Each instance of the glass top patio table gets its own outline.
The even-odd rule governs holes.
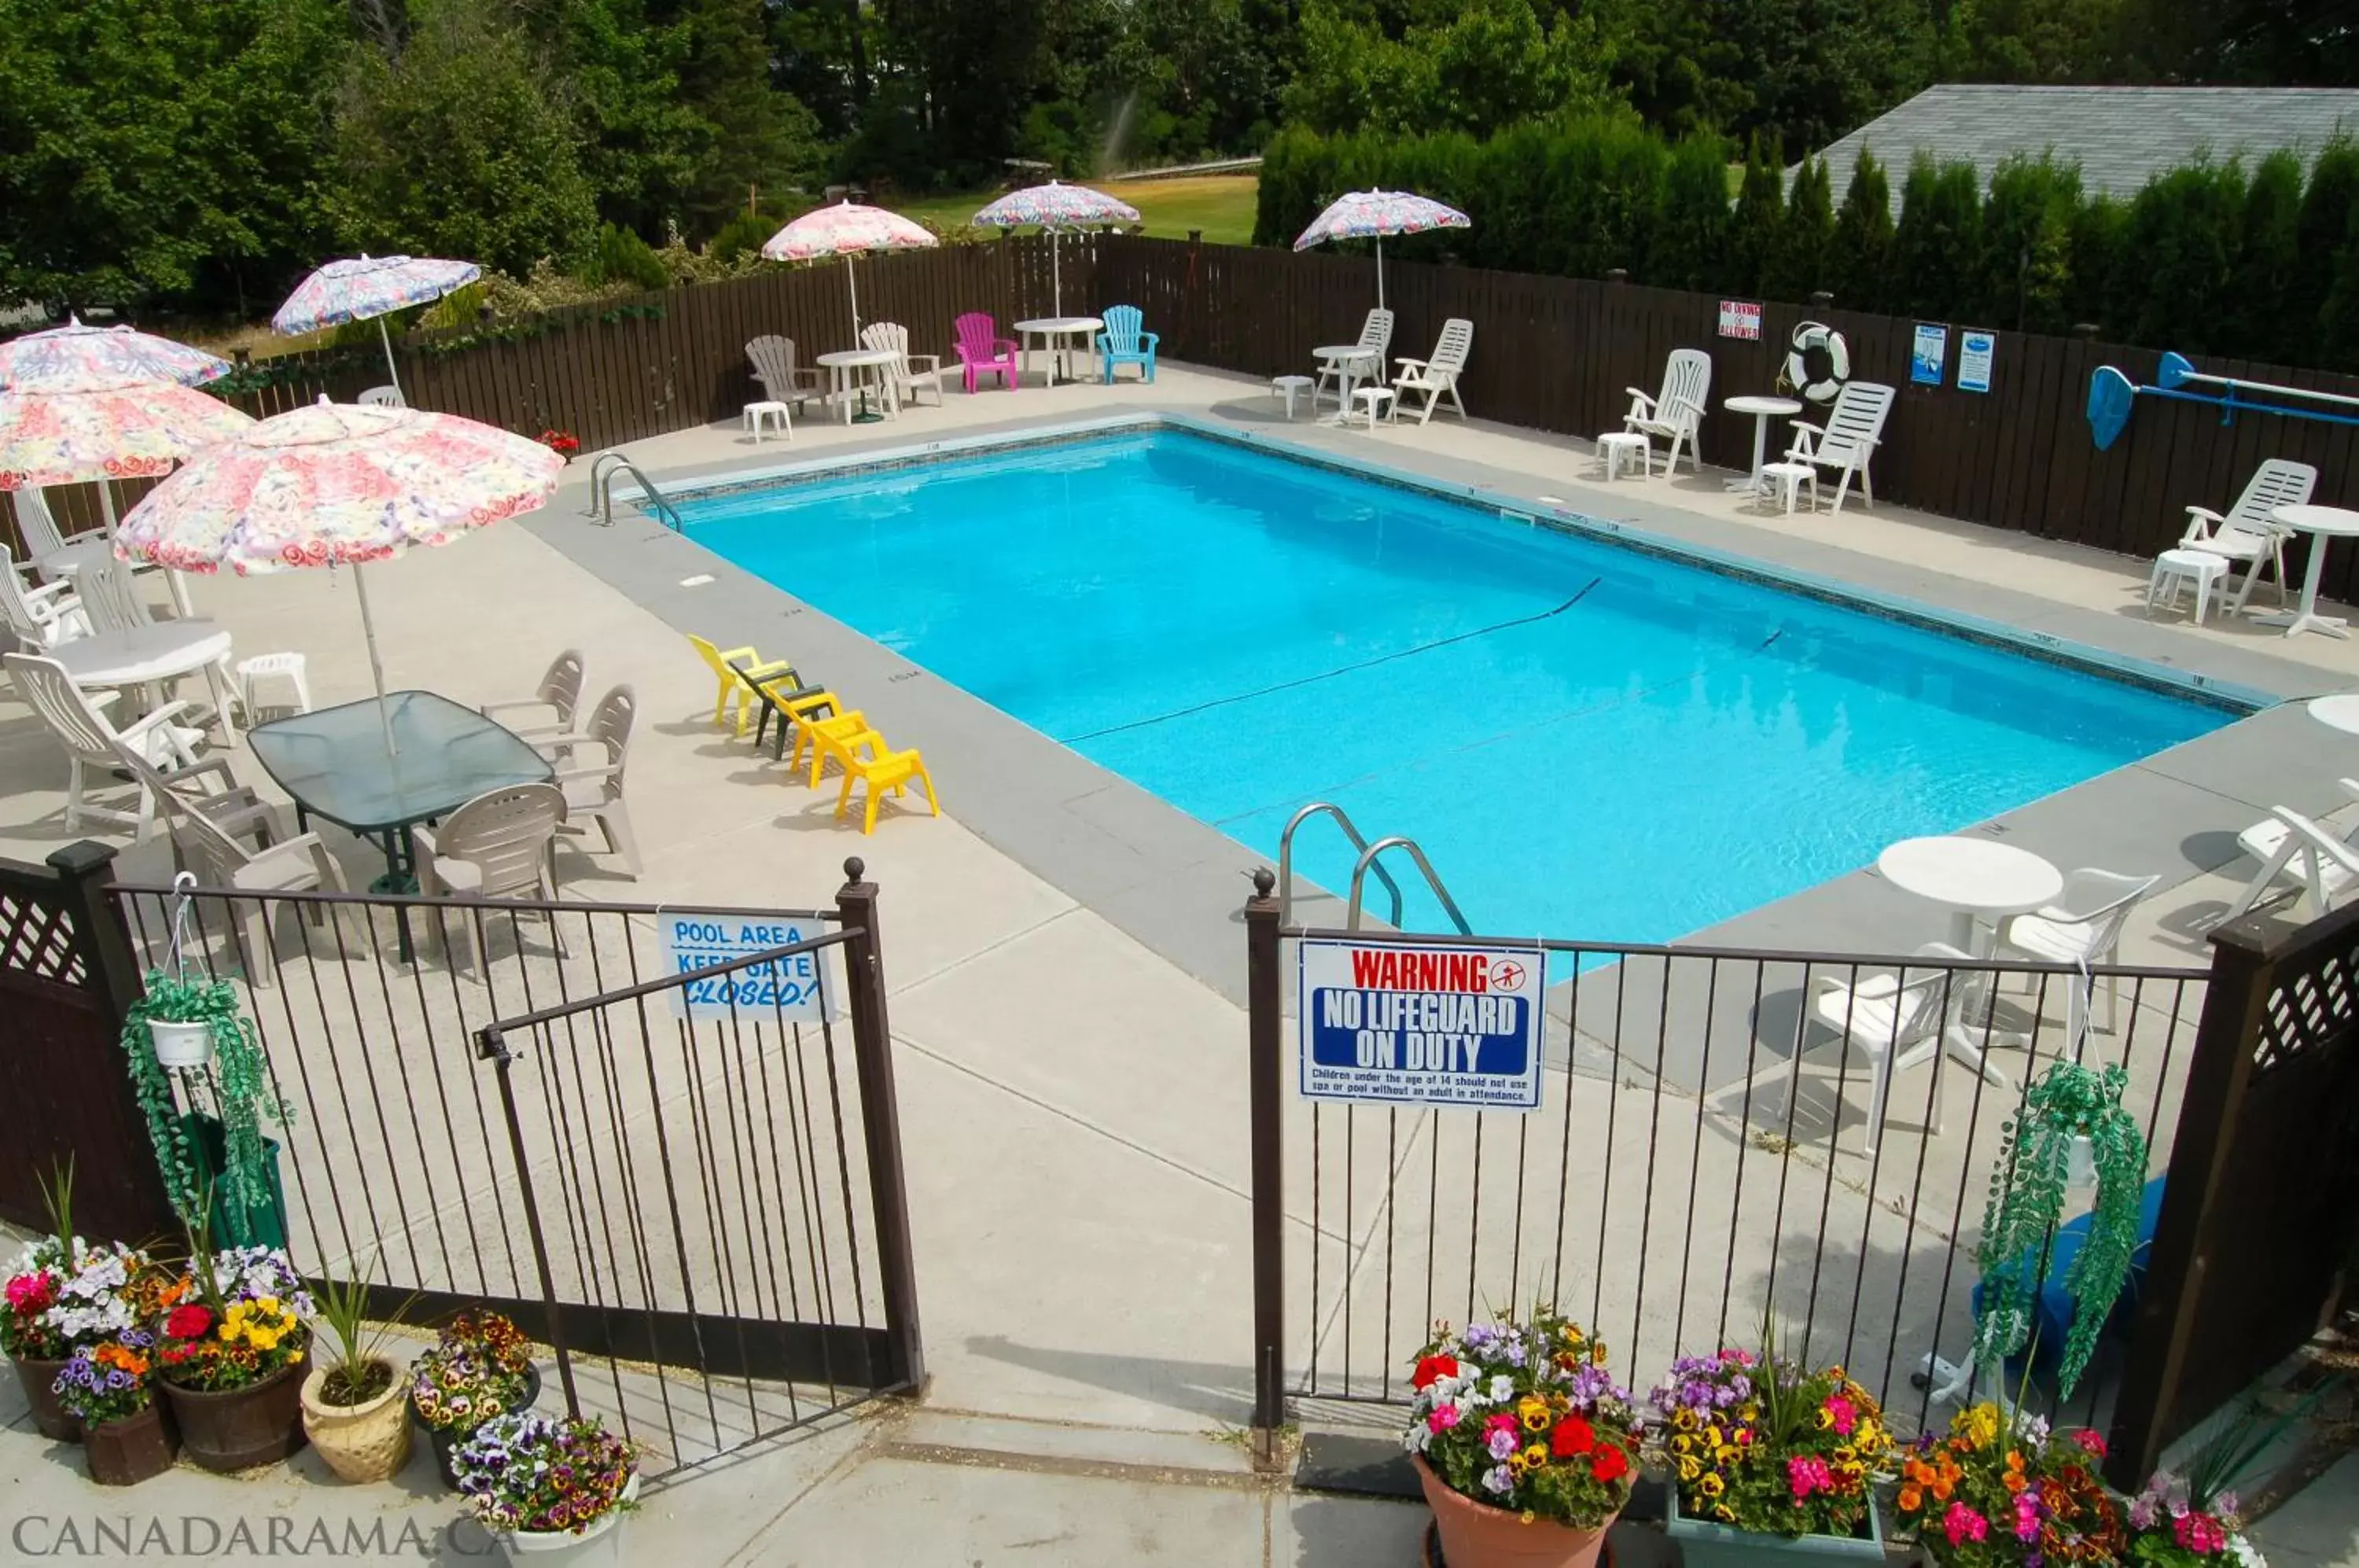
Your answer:
[[[305,812],[336,822],[359,834],[386,837],[391,847],[403,828],[442,816],[477,795],[506,786],[550,780],[555,769],[534,747],[498,724],[430,691],[407,691],[268,722],[255,728],[246,736],[258,762]],[[388,755],[384,735],[388,724],[397,751]],[[389,859],[398,874],[399,849],[389,847]]]

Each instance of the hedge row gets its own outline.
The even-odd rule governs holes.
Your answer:
[[[1598,278],[1617,267],[1645,284],[1799,302],[1823,289],[1847,309],[2051,333],[2088,321],[2108,340],[2285,364],[2359,371],[2359,147],[2343,140],[2321,151],[2310,171],[2283,151],[2256,162],[2201,162],[2168,170],[2127,201],[2084,192],[2075,165],[2044,157],[2006,163],[1984,191],[1970,165],[1921,157],[1906,171],[1899,221],[1890,218],[1888,174],[1864,154],[1840,211],[1823,164],[1807,163],[1788,181],[1772,148],[1755,147],[1732,199],[1727,144],[1705,135],[1669,143],[1634,120],[1608,117],[1522,125],[1482,142],[1456,133],[1406,138],[1286,131],[1272,142],[1262,167],[1256,243],[1287,244],[1338,193],[1374,187],[1419,191],[1467,211],[1474,226],[1395,242],[1395,255],[1503,269]]]

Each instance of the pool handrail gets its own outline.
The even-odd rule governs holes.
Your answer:
[[[1282,830],[1279,845],[1277,890],[1281,925],[1290,925],[1292,841],[1297,831],[1307,820],[1319,815],[1331,816],[1354,849],[1364,856],[1370,844],[1341,806],[1330,801],[1314,801],[1299,810]],[[1398,926],[1404,909],[1402,891],[1388,872],[1378,866],[1375,872],[1391,895],[1391,925]]]
[[[626,474],[640,486],[642,503],[652,503],[652,510],[675,532],[684,533],[684,526],[679,515],[653,482],[635,463],[620,452],[601,453],[592,464],[592,515],[600,518],[600,527],[613,527],[613,483],[617,474]],[[611,461],[613,468],[603,467]]]
[[[1367,873],[1372,867],[1389,887],[1393,881],[1375,862],[1386,849],[1398,848],[1408,851],[1461,937],[1473,935],[1473,929],[1415,840],[1402,834],[1384,838],[1363,851],[1353,875],[1347,909],[1347,930],[1360,930],[1363,885]],[[1398,930],[1400,910],[1397,887],[1394,887],[1395,913],[1391,923]]]

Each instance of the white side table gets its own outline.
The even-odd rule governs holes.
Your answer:
[[[1286,375],[1274,377],[1271,383],[1272,394],[1284,399],[1287,419],[1290,422],[1294,419],[1296,400],[1299,394],[1312,391],[1316,385],[1312,377],[1299,375]]]
[[[2350,735],[2359,735],[2359,693],[2345,692],[2313,698],[2305,706],[2313,719],[2328,726]]]
[[[2260,615],[2251,617],[2258,624],[2283,626],[2288,637],[2310,630],[2345,639],[2349,636],[2345,618],[2317,614],[2316,603],[2325,556],[2333,539],[2359,538],[2359,512],[2316,505],[2279,506],[2270,514],[2272,522],[2311,536],[2302,595],[2298,610]]]
[[[2151,617],[2158,602],[2168,608],[2176,604],[2181,584],[2191,583],[2194,591],[2194,620],[2197,625],[2204,624],[2214,588],[2223,581],[2229,561],[2223,557],[2195,549],[2170,549],[2158,555],[2150,578],[2146,600],[2147,614]]]
[[[1806,483],[1810,486],[1814,514],[1817,503],[1817,471],[1814,465],[1797,462],[1781,462],[1763,465],[1759,476],[1774,489],[1776,501],[1781,503],[1784,515],[1793,516],[1801,485]]]
[[[1731,413],[1753,415],[1756,424],[1750,474],[1745,480],[1728,482],[1726,488],[1734,492],[1756,491],[1760,490],[1764,471],[1767,427],[1772,419],[1792,417],[1802,412],[1803,404],[1796,399],[1772,396],[1745,395],[1724,399],[1723,408]]]
[[[1381,367],[1377,354],[1355,344],[1317,346],[1312,353],[1320,364],[1312,398],[1312,412],[1316,414],[1319,399],[1331,377],[1337,383],[1336,400],[1340,418],[1348,418],[1353,390],[1359,380],[1375,376]]]
[[[756,444],[760,444],[766,427],[783,432],[788,441],[793,441],[789,405],[782,401],[762,400],[745,405],[742,415],[743,427],[751,433]]]
[[[1393,388],[1382,387],[1358,388],[1353,395],[1354,404],[1364,408],[1369,431],[1374,433],[1380,411],[1389,423],[1397,406]]]
[[[1625,460],[1632,457],[1636,459],[1642,479],[1650,473],[1649,441],[1647,437],[1637,432],[1619,431],[1601,434],[1596,441],[1604,482],[1613,482],[1625,465]]]

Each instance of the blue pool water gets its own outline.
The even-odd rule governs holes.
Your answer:
[[[1868,863],[1894,839],[1962,827],[2208,731],[2233,717],[2222,710],[1727,576],[1204,438],[1157,431],[690,500],[680,507],[697,540],[1268,856],[1299,805],[1333,799],[1368,832],[1419,838],[1478,931],[1666,941]],[[1305,873],[1340,890],[1352,859],[1331,829],[1311,828],[1297,851]]]

